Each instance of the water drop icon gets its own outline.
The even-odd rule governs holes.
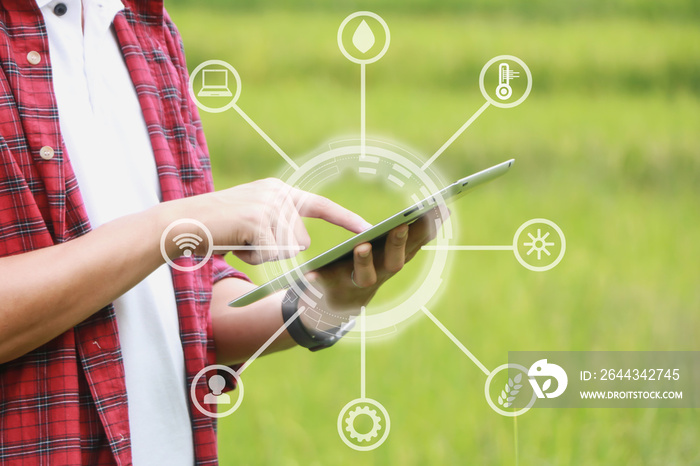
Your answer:
[[[375,37],[371,29],[365,20],[362,21],[354,33],[352,41],[354,46],[362,53],[365,53],[370,50],[375,43]]]

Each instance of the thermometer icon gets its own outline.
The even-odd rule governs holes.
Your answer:
[[[512,93],[512,89],[510,85],[510,80],[519,77],[519,72],[511,70],[508,64],[504,62],[499,65],[499,84],[496,89],[496,94],[501,100],[505,100],[511,97]]]

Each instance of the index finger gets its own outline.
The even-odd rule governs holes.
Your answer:
[[[351,211],[322,196],[299,190],[295,188],[290,192],[299,213],[302,217],[315,218],[321,219],[346,229],[354,233],[359,233],[373,226],[358,215]]]

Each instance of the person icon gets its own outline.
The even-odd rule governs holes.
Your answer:
[[[221,392],[225,386],[225,380],[223,376],[217,374],[209,378],[208,383],[209,387],[212,392],[205,395],[204,400],[204,404],[230,404],[231,400],[229,395]]]

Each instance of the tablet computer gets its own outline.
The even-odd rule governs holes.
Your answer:
[[[309,260],[293,268],[272,280],[231,301],[228,305],[234,307],[242,307],[253,303],[273,293],[288,287],[306,273],[328,265],[335,261],[349,258],[357,245],[368,242],[373,243],[385,236],[393,229],[403,224],[411,223],[444,202],[450,202],[461,197],[469,191],[494,179],[505,174],[514,162],[514,158],[456,181],[439,191],[412,205]]]

